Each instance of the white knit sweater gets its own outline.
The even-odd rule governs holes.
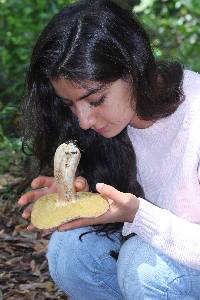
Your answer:
[[[134,232],[141,237],[147,242],[175,260],[192,268],[200,270],[200,75],[190,71],[185,71],[183,88],[185,95],[185,100],[172,115],[156,122],[151,127],[144,129],[136,129],[132,127],[128,127],[128,133],[136,153],[138,174],[138,180],[144,190],[145,195],[145,199],[139,198],[140,202],[140,206],[133,223],[125,223],[123,229],[123,235],[127,235]]]

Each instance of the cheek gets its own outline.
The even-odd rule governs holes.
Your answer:
[[[110,118],[110,120],[112,120],[116,123],[121,123],[121,122],[129,120],[133,112],[130,106],[126,105],[121,105],[121,102],[120,104],[113,106],[109,107],[105,110],[104,117],[106,118]]]
[[[112,123],[113,121],[118,119],[118,116],[116,110],[112,108],[114,107],[110,106],[112,107],[107,106],[107,107],[102,108],[104,109],[99,110],[97,114],[98,116],[99,117],[104,120],[108,121]]]

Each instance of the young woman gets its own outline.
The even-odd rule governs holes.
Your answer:
[[[47,253],[50,273],[53,279],[64,292],[75,300],[158,299],[200,299],[200,152],[200,76],[194,72],[182,70],[181,64],[174,62],[157,62],[153,55],[147,34],[132,14],[119,7],[111,1],[100,0],[78,2],[64,9],[52,19],[40,36],[33,52],[28,78],[28,94],[24,114],[24,147],[28,145],[39,162],[40,172],[51,165],[55,149],[59,144],[68,140],[76,140],[82,152],[81,162],[78,168],[75,186],[77,190],[96,190],[111,200],[110,210],[100,217],[91,219],[79,219],[63,225],[52,235]],[[56,184],[53,177],[38,176],[32,183],[33,190],[23,195],[18,202],[22,205],[28,204],[45,194],[56,191]],[[26,208],[23,214],[23,218],[29,218],[31,208]],[[130,237],[124,241],[121,237],[121,228],[123,236]],[[117,260],[112,256],[119,251],[119,256]]]

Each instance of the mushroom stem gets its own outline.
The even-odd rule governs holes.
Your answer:
[[[74,188],[74,183],[75,173],[79,162],[81,157],[80,152],[76,145],[74,143],[70,142],[71,143],[65,143],[60,145],[57,149],[55,153],[54,160],[54,175],[55,179],[58,184],[58,196],[57,203],[55,203],[59,206],[64,206],[68,204],[68,203],[72,201],[73,202],[77,201],[78,197],[76,192]]]

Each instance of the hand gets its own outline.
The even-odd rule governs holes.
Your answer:
[[[83,227],[96,224],[102,224],[120,222],[132,222],[139,207],[139,199],[132,194],[128,193],[123,193],[119,191],[113,187],[99,182],[96,186],[97,191],[103,196],[107,198],[110,205],[109,209],[106,213],[99,217],[93,218],[82,218],[75,220],[69,222],[62,225],[57,229],[60,231],[64,231],[69,230],[80,227]]]
[[[49,194],[56,193],[57,191],[57,184],[54,177],[40,176],[39,176],[32,181],[31,186],[33,190],[28,192],[21,196],[19,200],[18,201],[19,205],[22,206],[29,205],[24,211],[22,215],[23,219],[29,219],[31,215],[32,206],[31,204],[38,199],[43,196]],[[75,187],[76,191],[89,191],[89,187],[87,182],[85,178],[78,176],[75,180]],[[34,226],[30,223],[27,228],[29,230],[33,230]]]

